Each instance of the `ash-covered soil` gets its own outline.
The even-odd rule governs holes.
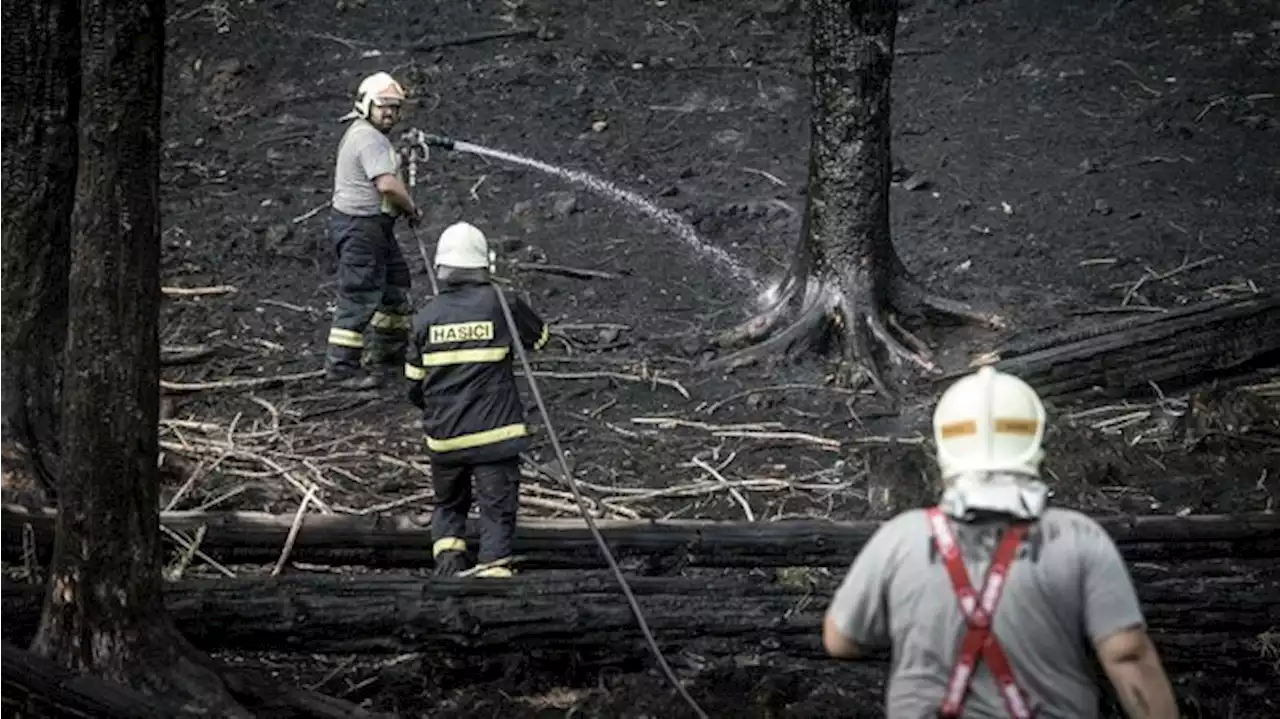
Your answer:
[[[198,383],[314,372],[321,368],[334,290],[333,262],[321,207],[328,200],[334,151],[358,80],[377,69],[405,80],[415,97],[404,124],[570,169],[591,172],[647,199],[694,229],[686,233],[602,192],[527,167],[463,153],[434,151],[415,191],[430,220],[420,232],[429,249],[446,224],[463,219],[483,227],[503,247],[504,273],[558,329],[549,350],[536,361],[553,424],[601,517],[882,517],[930,496],[926,411],[938,388],[925,377],[901,380],[909,396],[905,420],[867,391],[832,384],[833,359],[714,374],[697,369],[711,334],[747,316],[759,289],[784,270],[803,210],[808,135],[807,25],[798,1],[636,2],[630,0],[410,2],[406,0],[179,1],[170,6],[164,177],[165,285],[188,288],[233,285],[235,292],[169,298],[161,327],[166,346],[202,346],[214,354],[164,370],[168,382]],[[997,301],[1014,322],[1003,336],[956,327],[917,328],[954,369],[969,357],[1059,322],[1104,321],[1270,286],[1280,268],[1280,143],[1274,80],[1280,63],[1280,13],[1249,3],[911,2],[902,12],[894,86],[896,186],[892,193],[896,245],[910,268],[934,290]],[[395,385],[365,395],[340,395],[313,377],[253,389],[216,387],[169,393],[162,436],[180,472],[200,471],[175,508],[294,510],[307,485],[333,510],[381,507],[420,514],[430,507],[415,412]],[[1269,509],[1276,495],[1276,444],[1239,424],[1214,420],[1239,404],[1275,402],[1266,392],[1215,396],[1202,420],[1179,417],[1190,405],[1176,387],[1159,399],[1106,408],[1054,407],[1051,467],[1061,503],[1095,512],[1199,512]],[[684,716],[675,695],[644,665],[574,671],[554,659],[451,672],[444,660],[371,669],[368,661],[244,658],[410,716]],[[713,716],[878,716],[880,670],[822,664],[771,668],[745,657],[740,667],[678,662]],[[574,512],[567,489],[548,474],[553,458],[545,439],[529,458],[526,513],[565,516]],[[1230,714],[1188,705],[1188,716],[1265,716],[1272,700],[1240,693]],[[510,264],[548,263],[609,273],[609,279],[572,279]],[[406,227],[400,240],[415,270],[415,299],[429,292],[416,244]]]

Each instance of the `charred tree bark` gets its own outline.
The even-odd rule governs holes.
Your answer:
[[[80,42],[78,4],[73,0],[3,0],[3,22],[8,40],[3,44],[3,64],[6,76],[3,86],[3,239],[0,243],[3,283],[3,347],[2,382],[4,439],[22,446],[35,479],[51,494],[58,471],[59,391],[62,350],[66,339],[68,278],[71,248],[71,214],[76,180]]]
[[[378,653],[434,650],[459,654],[581,649],[586,655],[601,648],[620,656],[644,652],[644,640],[614,578],[607,571],[527,574],[508,580],[468,579],[425,579],[404,575],[302,576],[183,582],[165,587],[168,610],[191,641],[205,649]],[[800,655],[817,654],[820,620],[840,575],[803,570],[778,573],[776,580],[758,572],[629,579],[657,640],[670,648],[695,645],[706,652],[735,653],[772,648]],[[1150,628],[1164,638],[1166,665],[1270,666],[1268,661],[1245,647],[1280,621],[1280,568],[1268,560],[1253,563],[1187,562],[1133,570]],[[4,585],[4,633],[17,641],[32,627],[40,589],[29,585]]]
[[[600,521],[598,525],[615,556],[634,572],[655,574],[692,567],[845,567],[881,524],[875,521],[835,522],[816,520],[788,520],[775,522],[645,521]],[[1100,517],[1097,521],[1111,536],[1128,562],[1280,557],[1280,514],[1260,512],[1231,515]],[[401,516],[308,515],[292,544],[291,560],[313,564],[419,568],[432,566],[430,527]],[[204,527],[199,549],[224,563],[275,563],[288,538],[294,516],[255,512],[164,512],[160,520],[171,529],[191,536]],[[586,524],[576,520],[534,520],[520,522],[513,547],[522,569],[601,569],[607,567]],[[4,560],[22,561],[24,527],[31,526],[37,557],[46,562],[54,546],[54,512],[5,507],[2,516]],[[472,521],[467,536],[478,538],[479,526]]]
[[[79,109],[79,163],[71,222],[74,239],[69,280],[69,315],[63,379],[62,454],[55,552],[41,621],[32,649],[67,669],[89,673],[154,694],[186,697],[187,704],[224,716],[247,716],[227,695],[220,678],[167,621],[161,587],[162,546],[159,539],[157,453],[158,448],[160,259],[159,171],[164,22],[164,0],[83,0],[80,4],[82,94]]]
[[[767,293],[762,313],[716,339],[725,348],[765,340],[712,361],[709,366],[734,367],[781,353],[795,353],[816,347],[834,325],[850,365],[860,363],[879,390],[890,395],[871,349],[873,340],[884,348],[895,363],[909,362],[928,372],[938,372],[925,345],[900,328],[901,340],[891,331],[893,311],[915,314],[925,308],[997,326],[1003,324],[999,317],[926,292],[915,283],[894,249],[890,229],[889,199],[891,167],[891,83],[898,0],[810,0],[812,83],[808,197],[802,229],[789,271],[777,287]],[[788,317],[794,321],[779,330]]]

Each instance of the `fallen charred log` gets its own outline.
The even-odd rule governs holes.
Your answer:
[[[617,583],[608,572],[533,572],[509,580],[429,579],[407,575],[333,575],[181,582],[167,586],[167,608],[183,635],[202,649],[375,653],[426,650],[491,653],[604,648],[615,654],[643,650],[641,636]],[[673,647],[692,646],[704,652],[780,651],[814,656],[822,612],[840,574],[819,570],[756,571],[705,573],[695,576],[632,579],[632,587],[659,642]],[[1163,566],[1141,564],[1133,569],[1151,628],[1163,637],[1168,663],[1238,666],[1259,654],[1245,649],[1261,633],[1280,624],[1280,565],[1264,561],[1251,563],[1185,562]],[[3,590],[4,632],[7,641],[26,642],[37,623],[44,587],[6,583]]]
[[[1068,401],[1090,397],[1126,397],[1138,392],[1150,394],[1152,382],[1165,391],[1184,389],[1204,381],[1275,361],[1280,355],[1280,293],[1260,293],[1249,297],[1203,303],[1119,323],[1045,338],[1032,345],[1007,347],[996,367],[1024,378],[1045,398]]]
[[[598,523],[614,554],[633,572],[659,574],[683,567],[713,567],[846,566],[880,525],[877,521],[835,522],[816,520],[790,520],[777,522],[645,521],[602,521]],[[1101,517],[1096,520],[1112,535],[1129,561],[1280,557],[1280,515],[1260,512],[1234,515]],[[403,516],[308,515],[289,554],[293,561],[314,564],[383,567],[431,567],[431,529]],[[206,528],[199,548],[223,563],[275,563],[286,541],[294,516],[255,512],[163,512],[160,521],[169,528],[192,536],[202,525]],[[585,523],[577,520],[524,520],[517,531],[515,550],[526,569],[594,569],[606,566]],[[36,556],[44,563],[53,547],[54,512],[7,506],[2,513],[3,556],[6,561],[22,560],[24,525],[31,525]],[[468,529],[473,540],[479,533],[474,523]]]

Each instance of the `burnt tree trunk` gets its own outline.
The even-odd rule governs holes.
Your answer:
[[[158,521],[158,449],[160,258],[159,171],[164,19],[164,0],[85,0],[81,2],[82,93],[79,111],[79,163],[71,225],[74,238],[69,284],[69,316],[63,380],[62,452],[57,530],[49,587],[32,649],[63,667],[164,695],[181,695],[223,715],[238,716],[217,674],[202,663],[167,620],[161,586],[162,549]]]
[[[428,579],[402,574],[306,575],[172,583],[164,589],[170,614],[193,642],[204,649],[371,653],[427,651],[490,654],[576,648],[588,655],[602,650],[616,657],[643,655],[645,642],[615,578],[608,571],[531,573],[511,579]],[[840,576],[818,571],[793,570],[767,574],[750,570],[663,578],[633,577],[629,582],[657,640],[667,648],[696,646],[708,653],[737,653],[770,648],[801,656],[817,656],[821,616]],[[1259,635],[1280,623],[1280,567],[1270,560],[1247,562],[1181,562],[1132,568],[1144,612],[1170,666],[1205,665],[1269,671],[1270,661],[1246,649]],[[38,587],[6,584],[3,591],[4,633],[13,642],[30,630],[38,604]]]
[[[721,335],[716,341],[725,348],[765,339],[759,344],[714,360],[710,366],[734,367],[779,353],[794,353],[818,346],[829,324],[834,323],[850,366],[860,362],[877,387],[890,396],[871,351],[873,341],[884,348],[895,363],[909,362],[928,372],[938,372],[925,346],[904,331],[900,341],[891,329],[890,311],[915,313],[924,307],[994,325],[1002,324],[998,317],[923,291],[914,281],[894,249],[890,227],[891,129],[891,87],[898,0],[810,0],[810,44],[812,75],[808,193],[802,229],[787,276],[764,297],[766,306],[757,316]],[[789,316],[795,319],[782,329],[777,329]]]
[[[3,89],[3,238],[0,242],[3,283],[2,354],[3,437],[24,449],[34,478],[51,494],[57,473],[60,367],[67,326],[67,281],[71,248],[71,208],[74,198],[77,156],[76,126],[79,100],[79,30],[78,3],[73,0],[4,0]],[[6,452],[6,462],[16,460]]]

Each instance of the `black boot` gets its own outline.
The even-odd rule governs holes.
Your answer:
[[[344,390],[356,391],[373,389],[381,385],[381,378],[371,373],[360,365],[362,348],[350,347],[330,344],[327,350],[325,365],[325,380]]]
[[[402,376],[405,362],[404,355],[404,344],[398,345],[375,344],[366,348],[361,359],[361,364],[364,370],[371,375],[378,377],[380,381],[390,381]]]
[[[464,551],[447,551],[441,553],[435,557],[435,567],[433,572],[433,576],[453,576],[468,569],[471,566]]]
[[[382,378],[362,368],[358,368],[354,370],[340,370],[331,368],[326,371],[325,380],[334,384],[340,389],[351,391],[358,391],[374,389],[382,385]]]
[[[405,361],[405,353],[408,343],[407,333],[399,330],[388,330],[375,328],[369,341],[363,351],[360,361],[363,366],[372,370],[376,368],[388,367],[401,368]]]

